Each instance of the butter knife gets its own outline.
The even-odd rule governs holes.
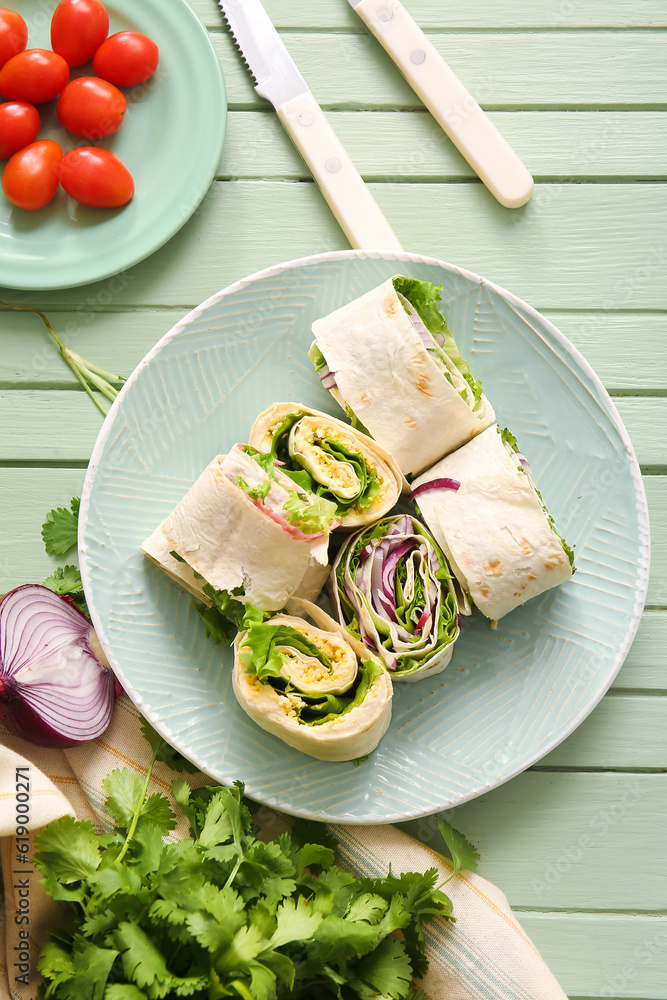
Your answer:
[[[382,45],[430,112],[497,200],[507,208],[518,208],[530,199],[534,186],[532,176],[520,159],[421,30],[399,0],[347,0]]]
[[[402,247],[363,180],[327,120],[296,66],[259,0],[218,0],[218,4],[255,81],[255,91],[274,105],[281,122],[302,156],[353,248],[401,251]]]

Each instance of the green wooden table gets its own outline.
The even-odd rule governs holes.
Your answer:
[[[664,664],[667,641],[667,286],[664,279],[667,249],[665,0],[406,0],[411,12],[522,157],[537,181],[529,206],[514,212],[501,208],[477,180],[344,0],[266,0],[268,12],[405,248],[446,259],[494,280],[540,309],[574,342],[600,375],[629,429],[645,478],[653,531],[653,566],[646,613],[628,660],[601,705],[567,741],[522,776],[455,811],[455,821],[482,851],[481,873],[502,889],[570,997],[667,998],[667,675]],[[322,250],[345,248],[346,241],[270,107],[258,98],[213,0],[191,0],[223,62],[231,108],[225,150],[211,194],[172,242],[126,274],[125,279],[43,294],[1,289],[1,298],[43,308],[76,349],[111,370],[129,373],[151,346],[190,308],[229,283],[266,265]],[[0,314],[0,591],[47,576],[51,563],[41,547],[40,528],[45,511],[77,494],[101,420],[32,313]],[[408,824],[425,841],[433,835],[432,819]]]

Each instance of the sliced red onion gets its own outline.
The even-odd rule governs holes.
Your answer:
[[[336,388],[335,373],[330,370],[328,366],[325,366],[320,373],[320,378],[323,388],[327,390],[334,388]]]
[[[440,489],[458,491],[461,485],[461,482],[448,478],[438,478],[422,484],[414,489],[410,494],[408,499],[413,502],[417,497],[426,492]]]
[[[419,336],[424,346],[428,350],[433,350],[435,345],[432,336],[425,326],[420,317],[415,313],[409,313],[408,315],[412,324]]]
[[[9,729],[17,735],[38,745],[53,748],[73,747],[90,741],[101,735],[109,724],[115,695],[115,679],[109,665],[100,659],[103,655],[91,624],[82,612],[44,586],[28,584],[17,588],[0,600],[0,713]]]
[[[525,472],[530,475],[531,471],[531,468],[527,458],[523,453],[517,451],[515,454],[515,458],[517,458],[522,466]]]
[[[423,612],[418,621],[416,626],[417,630],[421,630],[432,616],[429,608],[425,607]]]

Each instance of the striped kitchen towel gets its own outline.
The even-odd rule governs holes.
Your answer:
[[[41,889],[39,873],[30,865],[34,832],[54,818],[69,814],[92,820],[98,831],[109,828],[109,817],[104,813],[101,781],[112,769],[127,767],[145,776],[150,753],[139,727],[140,714],[125,695],[117,701],[111,725],[101,738],[82,748],[64,751],[43,750],[0,729],[0,847],[2,866],[0,889],[0,1000],[34,1000],[39,979],[36,964],[42,941],[58,921],[59,906]],[[419,985],[430,1000],[566,1000],[565,996],[528,937],[514,918],[503,893],[475,873],[458,874],[446,887],[454,906],[455,924],[438,918],[426,926],[429,971]],[[360,876],[386,876],[390,864],[395,874],[437,867],[444,879],[453,870],[449,861],[393,826],[337,826],[329,828],[340,844],[338,864]],[[174,775],[164,764],[157,764],[148,791],[168,794]],[[260,818],[265,835],[272,837],[290,824],[288,819],[263,808]],[[200,773],[185,776],[194,787],[209,783],[211,779]],[[189,835],[184,818],[171,836],[175,838]]]

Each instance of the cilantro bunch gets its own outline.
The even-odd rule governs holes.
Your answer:
[[[162,837],[175,827],[175,817],[166,796],[146,793],[156,759],[177,767],[185,762],[150,730],[145,730],[154,751],[145,779],[126,769],[113,771],[103,782],[108,812],[114,823],[113,833],[97,835],[91,823],[67,817],[51,822],[36,838],[37,853],[34,859],[49,894],[65,906],[62,920],[42,949],[37,968],[44,978],[37,1000],[135,1000],[188,997],[198,1000],[238,997],[248,1000],[355,998],[359,1000],[413,1000],[421,995],[411,984],[413,975],[423,975],[427,967],[423,924],[436,915],[453,920],[450,900],[435,886],[438,870],[361,880],[335,866],[333,843],[318,824],[300,822],[268,843],[258,840],[249,809],[242,799],[243,785],[195,789],[179,778],[172,783],[172,795],[189,820],[191,838],[166,844]],[[476,851],[445,823],[442,828],[454,855],[456,869],[476,866]]]

